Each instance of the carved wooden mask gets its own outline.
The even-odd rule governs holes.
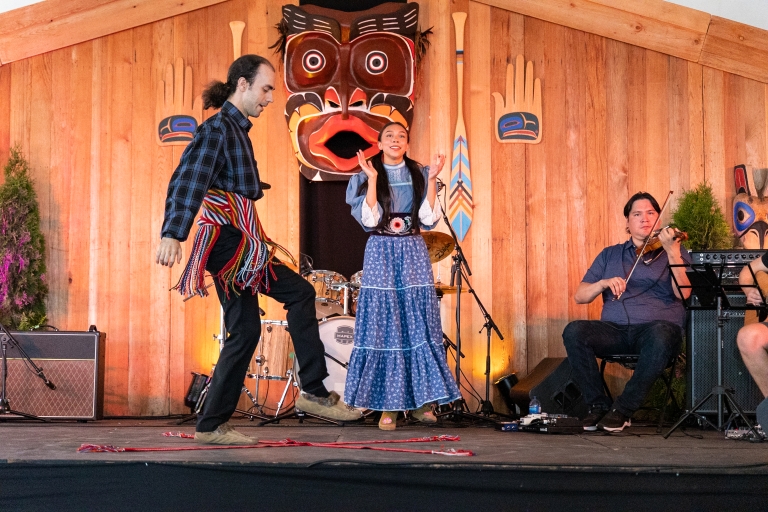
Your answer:
[[[285,49],[284,78],[288,93],[285,114],[293,147],[303,175],[311,180],[344,180],[359,171],[356,152],[362,150],[367,158],[376,154],[378,133],[388,122],[397,121],[409,129],[412,122],[415,72],[414,36],[417,30],[418,4],[389,2],[364,11],[346,12],[310,5],[283,5],[283,19],[288,30]]]
[[[739,165],[734,168],[734,176],[736,195],[733,201],[733,224],[735,233],[741,240],[745,249],[765,249],[768,245],[768,198],[764,194],[768,169],[753,169],[753,177],[757,196],[753,196],[750,190],[745,165]]]

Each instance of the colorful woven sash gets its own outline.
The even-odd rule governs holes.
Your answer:
[[[197,223],[199,227],[187,265],[175,287],[185,298],[194,294],[202,296],[208,295],[204,280],[206,266],[210,253],[218,238],[222,225],[230,225],[241,231],[244,235],[233,258],[213,277],[219,280],[226,290],[232,285],[235,290],[251,288],[252,293],[269,290],[269,277],[276,278],[271,269],[272,259],[278,249],[295,264],[295,260],[286,249],[275,243],[265,234],[251,200],[241,195],[212,188],[204,198],[201,215]]]

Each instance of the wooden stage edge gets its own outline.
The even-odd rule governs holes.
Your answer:
[[[319,423],[289,420],[262,428],[246,420],[232,420],[238,430],[263,440],[289,439],[316,442],[388,440],[457,434],[461,441],[377,445],[418,450],[451,448],[474,451],[476,456],[466,457],[304,447],[152,452],[76,453],[82,443],[128,447],[173,447],[196,446],[191,440],[162,437],[165,431],[195,432],[192,423],[179,426],[171,419],[113,419],[83,423],[65,422],[45,424],[11,421],[0,422],[0,510],[134,510],[139,506],[152,510],[202,509],[212,507],[222,510],[413,510],[419,501],[439,510],[538,510],[556,506],[561,510],[665,510],[674,503],[675,510],[725,510],[766,509],[768,505],[768,442],[755,443],[725,439],[722,433],[694,428],[676,431],[666,440],[649,425],[633,426],[619,434],[593,433],[558,435],[495,431],[492,427],[458,425],[450,422],[433,427],[416,424],[402,425],[392,432],[380,431],[370,419],[366,425],[337,427]]]

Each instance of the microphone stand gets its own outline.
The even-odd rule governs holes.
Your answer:
[[[487,344],[486,348],[485,389],[485,399],[480,401],[480,410],[479,415],[486,417],[494,415],[513,418],[513,416],[495,412],[492,404],[490,400],[490,361],[492,330],[495,331],[500,340],[504,341],[504,338],[490,314],[480,300],[468,279],[465,276],[468,286],[468,292],[471,293],[480,309],[485,321],[479,333],[486,329],[486,334]]]
[[[53,390],[57,388],[45,375],[42,368],[37,366],[26,353],[18,342],[3,324],[0,324],[0,347],[2,351],[2,363],[0,373],[0,417],[6,415],[11,415],[20,416],[26,418],[46,422],[49,420],[33,415],[13,410],[10,406],[10,402],[7,397],[7,388],[6,384],[8,371],[7,366],[7,350],[9,344],[16,349],[29,366],[31,367],[38,377],[42,379],[46,386]]]
[[[456,286],[456,336],[455,340],[456,360],[455,376],[457,385],[461,391],[461,311],[461,296],[465,270],[468,277],[472,275],[471,269],[460,245],[456,234],[447,216],[446,209],[441,207],[443,220],[447,226],[454,243],[454,251],[451,273],[450,286]],[[468,412],[465,401],[462,397],[453,402],[451,409],[436,416],[449,416],[455,421],[459,421],[464,417],[487,421],[495,421],[486,416]],[[438,188],[444,188],[443,182],[438,182]],[[487,375],[491,372],[487,367]],[[490,364],[488,360],[487,366]]]

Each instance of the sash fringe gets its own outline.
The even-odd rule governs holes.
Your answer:
[[[178,290],[185,298],[193,295],[208,296],[204,280],[206,265],[212,249],[218,239],[222,225],[230,225],[241,231],[244,235],[232,259],[214,276],[229,293],[230,284],[235,291],[250,288],[254,294],[260,291],[270,291],[270,279],[277,280],[272,267],[277,250],[287,256],[295,266],[295,259],[285,248],[270,240],[264,231],[252,202],[241,195],[212,188],[204,198],[201,216],[197,223],[199,227],[188,262],[177,283],[172,289]]]

